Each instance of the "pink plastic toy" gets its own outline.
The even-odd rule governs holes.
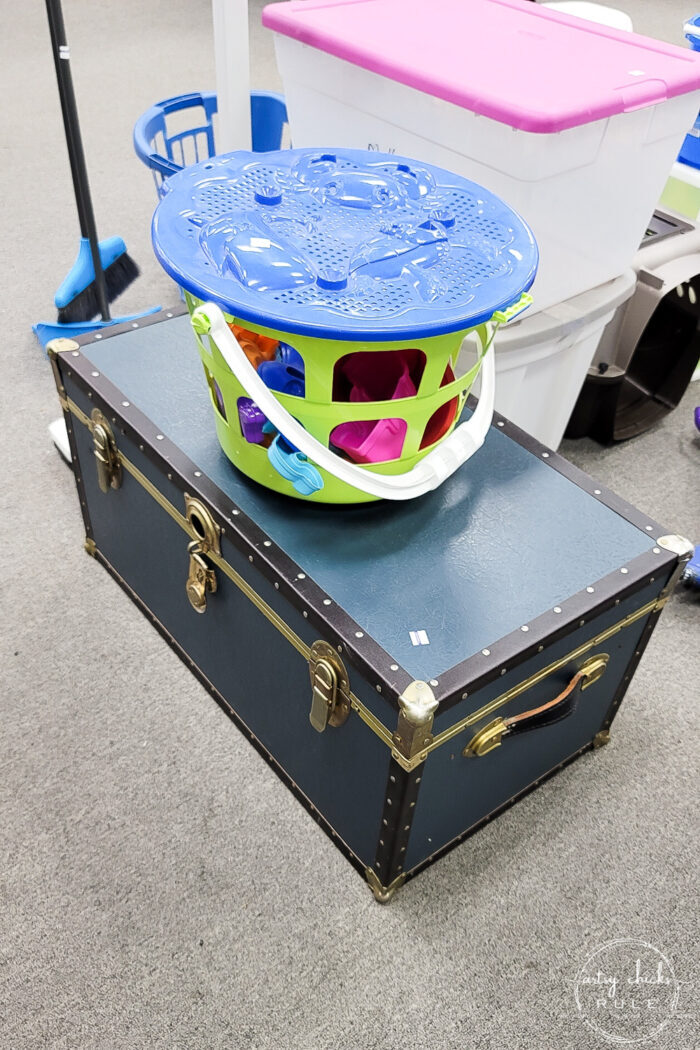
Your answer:
[[[360,353],[349,356],[345,361],[339,362],[342,378],[352,384],[348,398],[350,402],[370,402],[380,400],[392,400],[416,396],[417,388],[410,374],[409,363],[415,367],[415,351],[405,351],[373,354],[369,353]],[[406,420],[398,418],[379,419],[343,423],[336,427],[331,434],[332,444],[343,451],[356,463],[373,463],[389,461],[400,458],[407,429]]]

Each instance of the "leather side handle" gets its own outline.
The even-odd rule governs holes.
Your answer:
[[[497,718],[478,731],[463,751],[465,757],[481,757],[500,745],[504,738],[538,729],[558,722],[570,716],[576,708],[580,695],[583,690],[601,677],[605,670],[609,658],[608,654],[598,654],[586,661],[572,677],[567,686],[551,700],[541,705],[506,719],[501,717]]]

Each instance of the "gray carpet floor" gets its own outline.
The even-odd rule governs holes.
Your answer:
[[[29,329],[32,322],[52,317],[52,293],[72,262],[78,235],[43,5],[5,3],[0,53],[3,106],[1,197],[5,213],[0,256],[5,292],[0,311],[5,340],[5,378],[0,387],[2,421],[0,803],[0,1046],[13,1050],[39,1048],[208,1050],[215,1047],[394,1050],[398,1047],[590,1048],[605,1045],[576,1015],[573,978],[593,947],[616,938],[641,938],[665,952],[682,984],[677,1016],[650,1046],[690,1050],[697,1030],[696,811],[699,606],[687,592],[676,596],[661,620],[615,724],[612,745],[582,759],[405,887],[388,909],[376,906],[364,884],[107,575],[82,549],[83,532],[71,475],[49,444],[46,427],[58,408],[49,368]],[[118,305],[119,314],[174,301],[173,289],[152,257],[148,226],[155,199],[150,177],[131,152],[130,133],[136,116],[160,97],[214,86],[210,9],[205,0],[122,0],[120,4],[65,0],[75,79],[100,234],[121,233],[144,272]],[[700,539],[699,444],[690,420],[698,383],[675,413],[642,439],[610,451],[588,442],[565,443],[563,453],[675,531]],[[675,41],[690,7],[676,0],[619,0],[641,30]],[[251,1],[253,85],[279,88],[270,41],[259,25],[260,0]]]

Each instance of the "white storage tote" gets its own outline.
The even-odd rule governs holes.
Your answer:
[[[495,346],[496,386],[495,409],[553,450],[559,445],[603,333],[619,306],[631,297],[636,286],[636,274],[630,268],[617,278],[599,287],[510,325],[501,332]],[[466,370],[472,358],[472,349],[466,339],[457,370]]]
[[[515,0],[294,0],[265,7],[262,22],[275,31],[278,64],[284,83],[292,141],[297,146],[362,147],[414,156],[469,177],[498,195],[527,220],[540,246],[540,267],[533,291],[535,312],[614,278],[630,265],[684,137],[700,109],[700,54]]]

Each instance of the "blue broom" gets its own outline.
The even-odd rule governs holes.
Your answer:
[[[71,324],[89,322],[100,313],[102,322],[110,323],[109,304],[128,287],[139,274],[138,267],[127,253],[124,241],[118,236],[98,242],[70,68],[70,57],[60,0],[45,0],[64,125],[81,233],[81,237],[77,259],[55,296],[59,324]]]

